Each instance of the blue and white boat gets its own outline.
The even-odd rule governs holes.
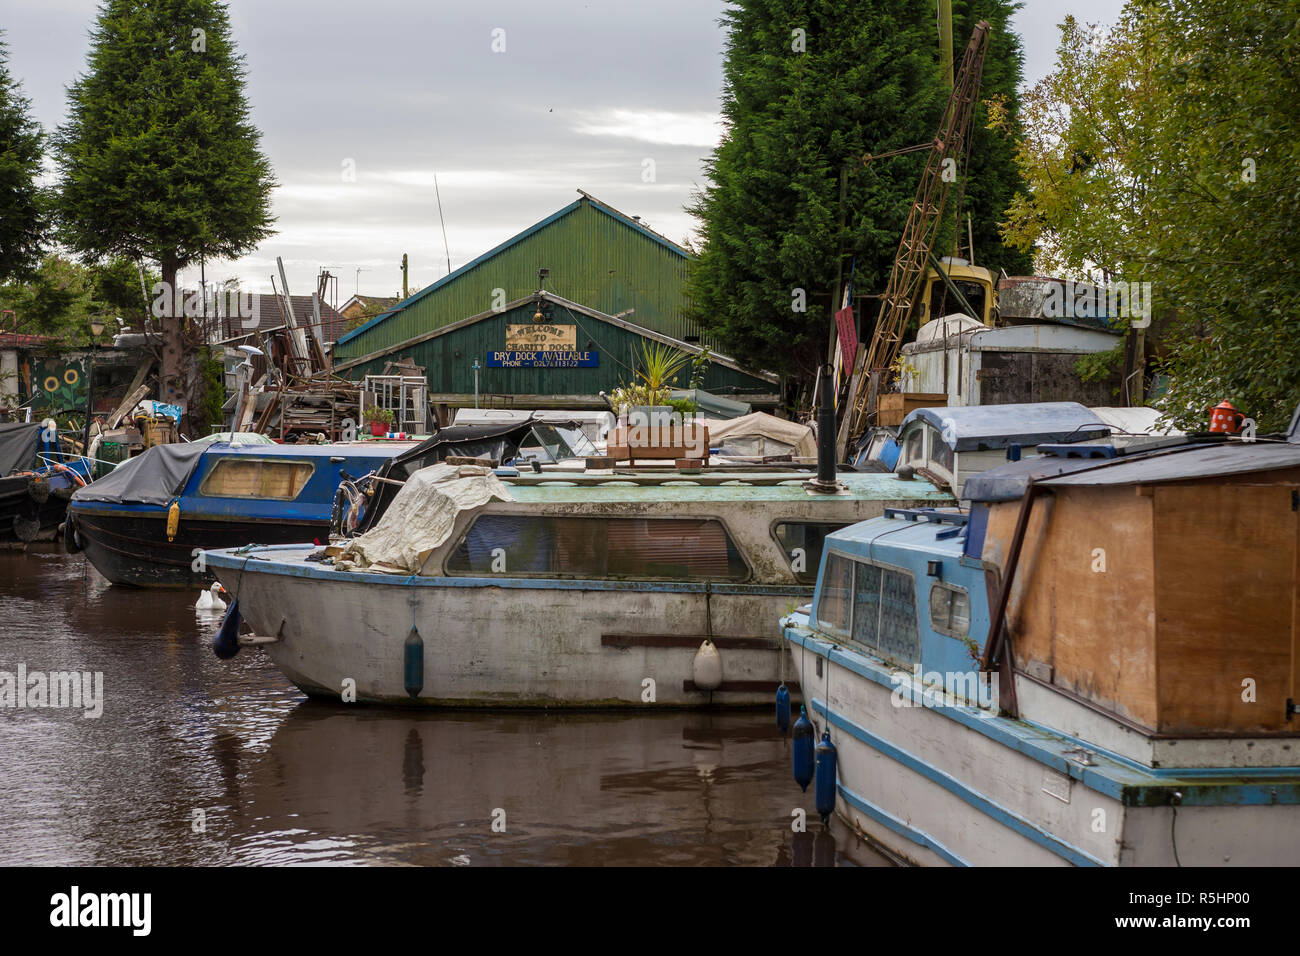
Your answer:
[[[1274,441],[1197,441],[1126,453],[1111,446],[1075,446],[989,470],[965,483],[970,509],[901,509],[831,534],[825,542],[814,600],[781,621],[808,713],[796,727],[796,780],[815,783],[818,811],[835,814],[856,834],[902,861],[940,865],[1293,865],[1300,861],[1300,691],[1297,561],[1300,556],[1300,427]]]
[[[114,584],[138,587],[189,587],[211,582],[211,575],[196,558],[205,548],[328,538],[337,490],[345,472],[355,476],[375,471],[393,457],[411,448],[413,443],[370,441],[322,445],[232,444],[219,441],[158,445],[119,465],[111,473],[72,495],[64,537],[71,551],[83,551],[98,571]]]

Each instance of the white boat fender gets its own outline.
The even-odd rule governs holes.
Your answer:
[[[722,663],[720,654],[716,646],[707,639],[702,642],[693,660],[693,681],[699,690],[714,691],[722,684]]]

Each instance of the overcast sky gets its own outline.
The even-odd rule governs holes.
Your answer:
[[[268,291],[276,255],[283,257],[293,293],[310,293],[321,266],[338,275],[339,306],[356,290],[380,296],[401,291],[400,258],[409,253],[413,289],[448,273],[433,180],[436,169],[452,270],[575,199],[579,187],[679,242],[694,226],[682,208],[701,179],[702,163],[717,140],[723,37],[718,21],[723,0],[434,0],[230,0],[235,41],[246,58],[248,100],[280,184],[274,198],[277,233],[242,260],[207,263],[208,280],[235,276],[245,290]],[[39,121],[49,130],[64,122],[67,84],[84,68],[96,0],[0,0],[0,26],[6,31],[13,73],[21,82]],[[1113,22],[1123,0],[1026,0],[1014,23],[1026,52],[1027,83],[1051,70],[1060,21],[1068,12],[1092,22]],[[647,159],[653,161],[654,182],[642,181]]]

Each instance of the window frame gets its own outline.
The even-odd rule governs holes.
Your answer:
[[[927,606],[929,610],[929,621],[931,629],[937,633],[960,640],[968,637],[970,633],[971,604],[969,591],[945,581],[933,581],[927,599]],[[940,626],[935,620],[933,603],[935,590],[943,590],[953,594],[960,594],[966,598],[967,606],[967,625],[964,633],[958,633],[949,626]],[[952,618],[951,598],[949,604],[949,622]]]
[[[609,521],[614,520],[641,520],[653,522],[687,521],[692,522],[712,521],[721,526],[727,541],[738,557],[745,570],[743,577],[697,578],[642,576],[638,580],[692,584],[715,584],[736,585],[750,583],[754,576],[753,565],[725,520],[716,515],[680,516],[632,515],[597,515],[482,511],[472,517],[461,530],[448,539],[454,544],[447,548],[441,563],[441,572],[444,577],[467,578],[492,577],[491,572],[452,570],[451,563],[473,529],[482,518],[505,518],[528,521],[555,520]],[[525,579],[575,581],[626,582],[628,578],[608,576],[600,577],[551,572],[513,571],[508,569],[501,577]]]
[[[856,521],[831,522],[800,518],[796,519],[779,518],[772,521],[769,526],[769,534],[786,559],[789,570],[799,584],[815,586],[819,575],[821,564],[821,554],[806,572],[794,572],[790,566],[790,554],[781,540],[777,529],[781,526],[786,525],[822,526],[826,527],[835,526],[833,530],[827,532],[827,536],[852,525]],[[799,577],[800,573],[810,575],[812,580],[804,580]],[[822,553],[826,553],[828,546],[823,539]]]
[[[199,482],[196,493],[200,497],[220,499],[224,498],[236,500],[294,502],[300,498],[317,472],[317,462],[311,459],[297,458],[262,457],[231,455],[223,455],[217,459]],[[222,467],[230,462],[245,464],[254,460],[259,466],[259,484],[260,482],[260,468],[266,464],[277,465],[306,465],[310,470],[302,485],[292,497],[245,494],[215,493],[207,490],[208,484]]]

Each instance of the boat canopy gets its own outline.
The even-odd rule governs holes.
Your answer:
[[[722,420],[737,419],[748,415],[752,410],[751,404],[720,396],[700,389],[676,389],[671,392],[669,398],[676,400],[689,400],[696,404],[697,414],[706,418]]]
[[[214,446],[210,442],[176,443],[157,445],[122,463],[106,476],[78,490],[73,496],[73,501],[93,501],[121,504],[167,505],[184,488],[203,454]]]
[[[475,457],[503,461],[516,455],[520,446],[540,421],[530,418],[522,422],[515,421],[449,426],[387,463],[379,472],[379,477],[403,483],[420,470],[442,462],[449,456]],[[393,484],[379,483],[358,529],[362,534],[374,528],[398,493]]]
[[[8,475],[13,472],[31,469],[35,460],[36,452],[42,426],[38,423],[0,423],[0,477]]]
[[[948,445],[956,452],[1003,449],[1012,444],[1031,445],[1093,441],[1109,436],[1109,427],[1089,409],[1077,402],[1052,402],[978,406],[921,407],[908,414],[900,428],[900,437],[913,422],[921,421],[933,426]]]
[[[756,412],[728,421],[708,421],[710,443],[715,447],[723,448],[724,452],[742,456],[789,454],[802,457],[815,457],[817,453],[815,437],[811,428],[807,425],[782,419],[763,412]]]
[[[339,570],[351,568],[411,574],[420,570],[429,554],[445,542],[454,529],[457,517],[464,511],[477,509],[493,500],[514,501],[504,483],[489,469],[479,466],[455,466],[442,463],[418,470],[407,479],[381,518],[371,530],[350,540],[334,564]]]

